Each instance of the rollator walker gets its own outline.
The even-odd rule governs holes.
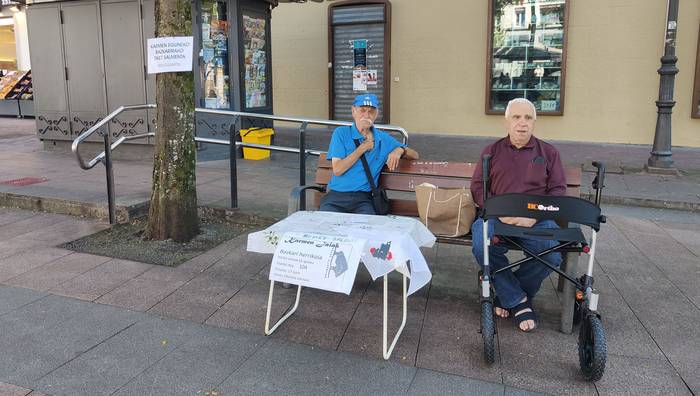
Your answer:
[[[563,196],[544,196],[514,193],[488,197],[489,185],[489,167],[490,155],[484,155],[482,162],[483,169],[484,201],[481,214],[483,221],[483,237],[484,250],[483,269],[480,273],[481,334],[483,339],[485,359],[490,365],[495,359],[495,337],[496,331],[493,290],[491,286],[492,277],[502,271],[509,271],[513,268],[532,261],[548,267],[575,285],[576,291],[574,322],[580,324],[578,344],[579,361],[584,377],[591,381],[597,381],[602,378],[607,358],[607,344],[598,309],[599,294],[593,287],[593,271],[597,234],[600,228],[600,224],[606,221],[605,216],[601,215],[600,203],[605,171],[604,163],[592,162],[598,171],[592,185],[596,192],[594,203],[577,197]],[[567,274],[547,261],[543,256],[553,252],[567,253],[571,252],[586,253],[589,257],[586,273],[577,279]],[[568,228],[550,229],[537,229],[509,225],[499,222],[495,224],[493,238],[488,238],[488,223],[500,217],[527,217],[542,220],[550,219],[562,224],[567,224]],[[525,254],[524,258],[496,271],[491,270],[489,264],[489,245],[501,243],[513,250],[521,250]],[[515,238],[523,238],[549,240],[557,240],[559,244],[547,250],[537,253],[527,250]],[[584,225],[592,228],[590,244],[579,227],[575,225]]]

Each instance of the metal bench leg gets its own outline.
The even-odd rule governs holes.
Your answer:
[[[290,309],[276,322],[272,328],[269,327],[270,324],[271,308],[274,290],[275,281],[271,281],[270,286],[267,308],[265,326],[265,335],[270,335],[285,321],[295,312],[298,307],[300,299],[300,295],[302,287],[299,285],[296,295],[296,299],[294,304],[292,308]]]
[[[388,275],[384,275],[383,286],[383,356],[385,360],[389,359],[394,348],[403,330],[406,323],[407,313],[407,279],[406,275],[402,274],[403,280],[403,296],[402,294],[403,305],[402,309],[403,313],[402,322],[389,348],[387,350],[388,332]]]
[[[559,282],[563,284],[561,296],[561,307],[560,330],[563,333],[568,334],[572,333],[573,327],[573,320],[576,288],[573,283],[560,276]],[[565,272],[569,275],[575,278],[577,273],[577,268],[579,260],[580,254],[575,252],[568,252],[565,257],[566,265]]]

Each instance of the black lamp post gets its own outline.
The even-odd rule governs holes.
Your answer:
[[[673,165],[671,146],[672,116],[672,109],[675,104],[673,97],[675,75],[679,72],[676,66],[677,58],[675,54],[678,8],[679,0],[668,0],[668,7],[666,24],[664,53],[661,59],[661,66],[658,70],[660,78],[659,98],[656,102],[657,108],[657,118],[653,148],[646,167],[649,172],[672,173],[676,171]]]

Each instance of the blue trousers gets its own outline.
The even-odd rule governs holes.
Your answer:
[[[531,260],[519,266],[517,270],[507,270],[492,276],[493,285],[501,303],[504,308],[511,308],[515,306],[525,297],[532,301],[538,291],[543,280],[547,278],[552,271],[541,263],[535,260]],[[506,267],[509,263],[506,254],[508,249],[501,243],[489,246],[489,262],[491,274],[496,270]],[[479,265],[483,268],[483,220],[478,217],[472,226],[473,253]],[[559,241],[551,240],[540,240],[520,238],[513,238],[527,249],[535,253],[541,252],[557,245]],[[553,252],[542,257],[558,268],[562,262],[561,254],[557,252]],[[553,220],[544,220],[535,224],[532,228],[559,228]],[[497,220],[489,220],[488,238],[492,238],[494,231],[493,226]]]
[[[371,194],[370,192],[344,192],[330,191],[322,198],[319,210],[322,211],[373,215],[376,214],[373,204]]]

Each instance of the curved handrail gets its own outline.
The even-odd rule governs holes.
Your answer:
[[[101,120],[73,141],[71,149],[76,156],[79,166],[83,169],[87,170],[92,168],[105,159],[106,155],[104,151],[98,154],[86,164],[79,152],[79,145],[98,130],[109,122],[118,115],[125,111],[149,109],[156,109],[156,104],[145,104],[143,105],[133,105],[121,106]],[[343,121],[313,119],[285,116],[278,116],[265,114],[200,108],[196,108],[194,112],[220,115],[248,117],[286,122],[304,123],[316,125],[339,126],[350,126],[353,122]],[[385,124],[376,124],[377,128],[387,131],[395,131],[401,134],[403,143],[408,144],[408,132],[403,128],[398,126]],[[122,137],[110,145],[112,151],[126,141],[155,136],[154,132]],[[225,141],[213,140],[207,143],[225,144]],[[198,141],[205,142],[206,138],[197,138]],[[313,150],[312,155],[317,155],[321,153]]]
[[[246,117],[252,117],[260,119],[265,119],[277,121],[301,123],[316,125],[339,126],[350,126],[354,122],[346,121],[312,119],[284,116],[279,116],[266,114],[232,111],[200,108],[196,108],[195,113],[203,113],[219,115],[224,115]],[[375,126],[380,129],[387,131],[396,131],[402,135],[403,144],[408,144],[408,134],[406,130],[399,126],[384,124],[376,124]]]
[[[83,169],[87,170],[92,168],[104,159],[106,155],[104,151],[91,160],[88,164],[85,163],[80,154],[78,146],[90,136],[109,122],[115,117],[125,111],[149,109],[156,109],[156,104],[145,104],[143,105],[133,105],[121,106],[105,117],[75,139],[72,144],[71,149],[76,156],[79,166]],[[141,138],[149,136],[154,136],[154,133],[141,134],[121,138],[109,146],[113,150],[125,141]]]
[[[113,151],[120,145],[124,142],[127,141],[149,137],[155,137],[155,132],[148,132],[148,133],[126,136],[121,137],[116,141],[110,145],[110,150]],[[87,168],[82,169],[90,169],[105,159],[106,155],[105,151],[103,151],[96,156],[87,164]]]

